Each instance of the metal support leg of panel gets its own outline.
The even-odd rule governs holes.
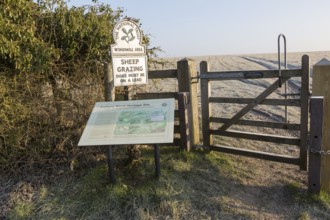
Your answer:
[[[157,179],[160,175],[160,160],[159,145],[157,144],[154,145],[154,149],[155,165],[155,175]]]
[[[113,160],[112,150],[112,146],[108,146],[107,152],[108,166],[109,175],[110,181],[111,183],[115,183],[116,180],[115,179],[114,169]]]

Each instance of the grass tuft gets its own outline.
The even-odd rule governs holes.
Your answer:
[[[317,202],[324,207],[324,208],[329,210],[330,212],[330,193],[329,193],[322,191],[321,191],[319,195],[314,195],[313,194],[312,199]]]

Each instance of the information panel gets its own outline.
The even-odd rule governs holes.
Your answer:
[[[90,117],[85,128],[77,146],[108,145],[135,144],[146,144],[169,143],[173,143],[174,123],[174,99],[153,99],[149,100],[120,101],[114,102],[97,102],[94,107]]]

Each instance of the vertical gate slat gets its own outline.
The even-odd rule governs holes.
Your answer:
[[[307,169],[307,150],[306,152],[307,144],[308,129],[309,99],[310,92],[309,89],[309,81],[310,71],[309,60],[309,56],[305,55],[302,58],[302,67],[301,88],[301,115],[300,122],[301,126],[300,135],[301,142],[300,147],[300,169],[306,171]]]
[[[201,82],[201,100],[202,120],[202,125],[203,145],[206,146],[210,146],[212,142],[210,135],[210,122],[211,108],[211,104],[209,104],[209,98],[211,94],[211,92],[210,83],[208,79],[203,79],[202,77]],[[202,61],[200,64],[200,68],[201,74],[206,74],[208,71],[208,65],[206,61]]]

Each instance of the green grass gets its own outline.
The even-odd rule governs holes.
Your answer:
[[[120,165],[120,159],[115,161],[117,165],[115,171],[117,181],[114,185],[109,183],[107,167],[105,163],[89,169],[87,173],[80,178],[67,178],[57,182],[39,187],[34,200],[17,202],[7,216],[11,219],[135,219],[211,219],[230,218],[252,219],[258,216],[249,210],[237,211],[232,208],[241,204],[228,204],[227,200],[234,201],[240,191],[242,195],[249,190],[241,183],[240,179],[253,177],[253,171],[247,173],[242,164],[235,162],[232,158],[216,152],[207,153],[202,151],[197,151],[188,153],[172,147],[161,147],[160,153],[161,157],[161,175],[159,179],[155,178],[155,168],[152,148],[143,148],[141,161],[136,161],[126,166]],[[315,211],[308,209],[306,213],[301,212],[300,219],[306,219],[310,216],[328,216],[325,214],[329,208],[329,194],[321,194],[317,199],[318,210]],[[288,188],[292,196],[298,198],[302,197],[299,185],[290,184]]]
[[[295,203],[297,203],[304,207],[305,210],[300,215],[299,219],[303,220],[316,219],[330,219],[330,194],[322,191],[318,194],[311,194],[302,189],[299,184],[295,182],[292,182],[287,185],[287,187]]]

